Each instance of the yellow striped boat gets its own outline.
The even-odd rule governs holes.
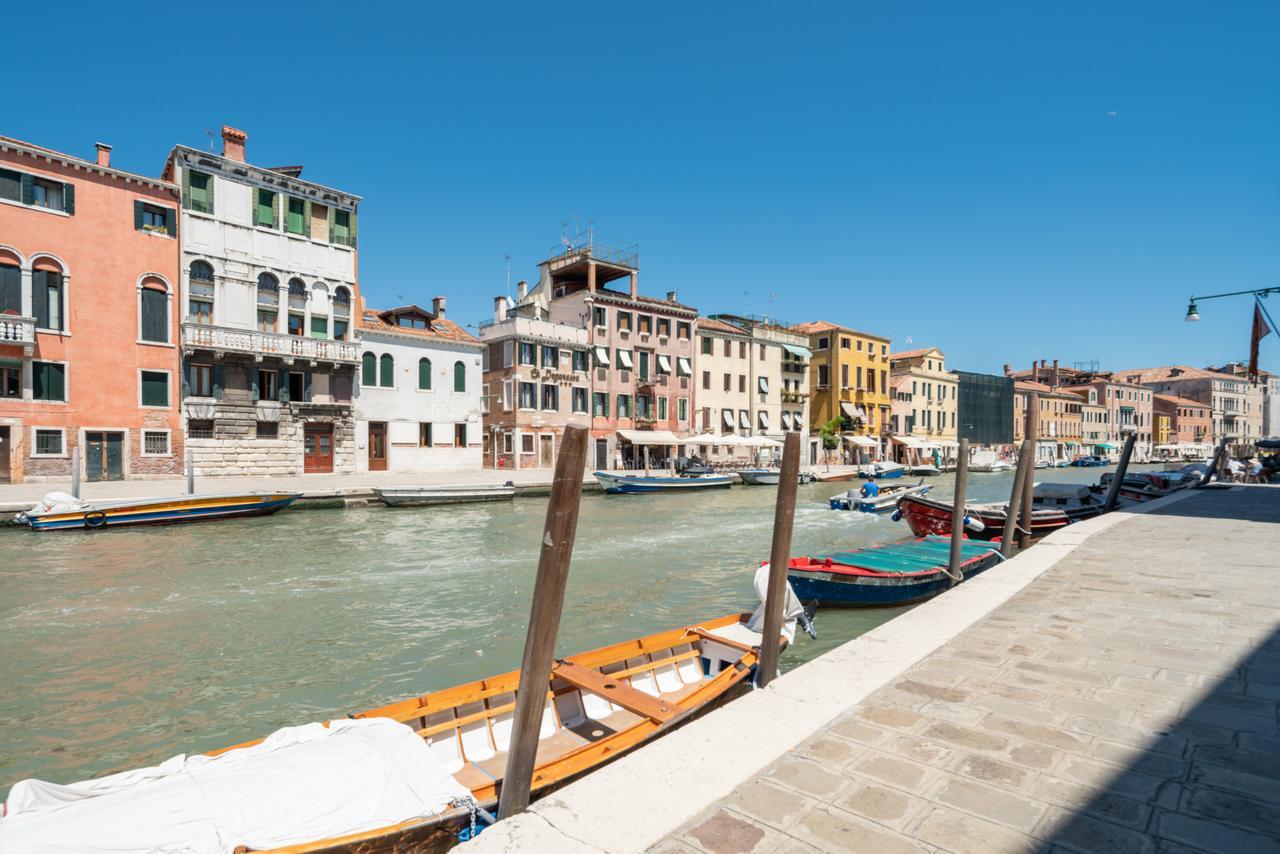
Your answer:
[[[52,493],[30,510],[18,514],[14,521],[38,531],[112,528],[139,525],[171,524],[253,516],[271,515],[289,506],[300,497],[302,493],[286,492],[250,492],[104,501],[82,501],[61,493]]]

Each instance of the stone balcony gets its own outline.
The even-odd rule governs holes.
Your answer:
[[[7,315],[0,315],[0,345],[22,345],[28,355],[33,350],[35,341],[35,318]]]
[[[283,359],[287,363],[297,360],[357,365],[361,357],[360,346],[354,342],[286,335],[202,324],[184,323],[182,329],[182,344],[185,349],[205,349],[259,356],[269,356]]]

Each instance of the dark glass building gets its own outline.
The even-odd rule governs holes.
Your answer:
[[[957,425],[957,438],[965,438],[975,445],[1004,445],[1013,443],[1013,406],[1014,380],[1008,377],[960,371],[954,371],[958,378]]]

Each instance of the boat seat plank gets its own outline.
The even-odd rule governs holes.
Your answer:
[[[556,663],[552,671],[555,676],[584,691],[591,692],[613,704],[660,723],[668,722],[679,713],[679,709],[658,698],[635,689],[610,675],[606,676],[595,670],[562,660]]]

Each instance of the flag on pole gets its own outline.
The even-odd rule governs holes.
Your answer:
[[[1255,299],[1255,310],[1253,320],[1248,371],[1249,381],[1255,384],[1259,381],[1258,354],[1260,341],[1272,332],[1265,319],[1260,303]]]

